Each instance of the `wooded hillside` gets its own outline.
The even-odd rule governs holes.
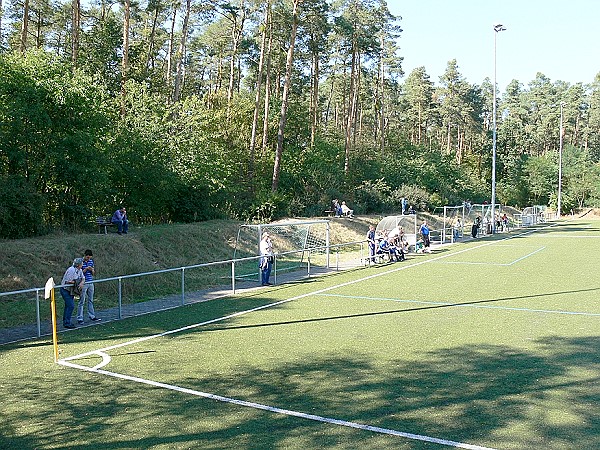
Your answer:
[[[50,2],[46,0],[4,0],[0,9],[0,237],[15,238],[43,234],[52,229],[86,229],[96,216],[109,214],[125,203],[131,219],[139,224],[198,221],[216,218],[268,221],[278,217],[321,215],[334,197],[344,199],[359,213],[397,211],[404,196],[420,211],[450,204],[490,202],[491,182],[493,86],[489,79],[466,81],[456,60],[449,61],[439,83],[431,80],[424,66],[404,75],[398,39],[402,32],[400,18],[391,15],[384,0],[327,2],[322,0],[202,2],[187,0],[183,2]],[[497,202],[517,206],[557,203],[561,110],[563,119],[562,210],[586,206],[600,206],[600,69],[596,78],[572,85],[540,74],[533,80],[514,80],[498,99]]]

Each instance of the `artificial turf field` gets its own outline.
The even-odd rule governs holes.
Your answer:
[[[240,295],[67,333],[60,336],[61,366],[53,363],[50,341],[35,341],[0,347],[1,448],[252,448],[311,449],[315,448],[382,449],[495,448],[500,449],[600,449],[600,221],[580,220],[552,224],[445,247],[429,255],[413,255],[405,262],[371,267],[245,293]]]

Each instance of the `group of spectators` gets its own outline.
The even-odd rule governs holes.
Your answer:
[[[409,246],[403,228],[397,226],[389,231],[384,229],[381,234],[377,234],[374,226],[370,225],[366,236],[370,250],[369,260],[375,263],[378,258],[383,259],[387,255],[390,262],[401,261],[405,261]]]
[[[93,278],[95,274],[95,267],[92,250],[87,249],[82,257],[75,258],[72,264],[64,273],[61,283],[60,292],[65,304],[63,316],[63,327],[69,329],[77,328],[72,320],[72,316],[75,309],[75,299],[78,298],[76,322],[80,325],[84,324],[84,311],[86,303],[89,320],[96,322],[102,320],[96,316],[94,305],[94,287]],[[129,223],[125,206],[116,210],[111,218],[111,222],[117,226],[119,235],[128,233]]]
[[[340,203],[341,202],[337,199],[333,199],[335,200],[332,200],[332,209],[336,217],[349,217],[351,218],[355,216],[353,214],[354,210],[349,208],[344,200]]]
[[[96,315],[94,307],[94,289],[93,278],[95,274],[95,266],[92,251],[88,249],[84,251],[84,256],[75,258],[72,264],[64,273],[61,283],[60,291],[65,303],[63,318],[63,327],[69,329],[77,328],[72,322],[72,317],[75,307],[75,298],[79,297],[77,312],[77,321],[80,325],[84,323],[84,309],[86,302],[88,306],[88,316],[91,321],[95,322],[101,320]]]

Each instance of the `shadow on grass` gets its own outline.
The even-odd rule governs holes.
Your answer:
[[[424,353],[417,361],[391,357],[383,368],[375,361],[362,355],[321,357],[313,360],[291,362],[279,367],[261,370],[253,366],[239,366],[225,377],[210,371],[202,361],[197,361],[197,374],[182,379],[177,364],[165,360],[165,367],[155,369],[162,380],[176,379],[179,386],[260,403],[286,409],[407,432],[498,448],[600,448],[600,414],[597,407],[600,401],[600,337],[579,338],[548,337],[535,342],[537,351],[531,352],[505,345],[467,345]],[[219,402],[186,394],[54,366],[42,367],[26,376],[2,380],[3,421],[0,425],[0,448],[36,448],[242,448],[255,449],[278,448],[438,448],[442,446],[352,429]]]

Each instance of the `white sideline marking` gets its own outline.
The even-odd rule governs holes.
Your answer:
[[[441,263],[448,264],[458,264],[477,265],[500,266],[510,266],[525,259],[546,248],[547,247],[543,246],[532,252],[528,254],[509,263],[502,263],[482,262],[460,261],[444,261]],[[498,245],[498,247],[514,247],[516,246],[502,245]]]
[[[339,294],[317,294],[321,296],[368,300],[381,301],[387,301],[401,303],[411,303],[428,305],[441,306],[466,307],[474,308],[493,309],[528,312],[552,314],[574,315],[589,316],[591,317],[600,316],[600,313],[592,313],[572,311],[535,309],[487,305],[476,304],[476,302],[470,303],[463,303],[443,302],[419,300],[386,298],[361,296],[351,296]]]
[[[300,412],[232,398],[190,389],[174,385],[158,382],[141,378],[83,366],[71,363],[64,360],[58,360],[59,364],[65,366],[118,378],[178,392],[223,402],[285,415],[310,420],[352,428],[367,431],[401,437],[409,439],[432,443],[459,448],[474,450],[495,450],[491,448],[475,445],[410,433],[353,422]]]
[[[479,245],[399,267],[361,278],[280,301],[195,324],[153,335],[144,337],[58,360],[61,365],[77,369],[168,389],[225,402],[317,421],[386,434],[417,440],[461,448],[476,450],[494,450],[490,448],[409,433],[367,425],[298,412],[216,395],[144,379],[79,365],[69,362],[76,359],[92,355],[100,355],[104,359],[100,366],[104,366],[103,361],[107,361],[103,355],[110,350],[138,343],[225,320],[299,299],[320,294],[336,289],[400,271],[469,251],[533,233],[556,225],[550,225],[543,228],[531,230],[496,241],[485,242]]]
[[[450,253],[441,255],[437,257],[416,262],[398,267],[361,278],[318,290],[287,299],[238,312],[232,314],[179,328],[117,344],[70,357],[63,358],[64,361],[72,360],[127,346],[153,339],[200,327],[206,325],[222,321],[264,309],[276,306],[292,301],[327,292],[342,287],[358,283],[429,263],[433,262],[483,247],[491,245],[536,232],[556,225],[550,225],[543,228],[527,231],[513,236],[509,236],[498,241],[494,241],[486,242],[476,246]]]

